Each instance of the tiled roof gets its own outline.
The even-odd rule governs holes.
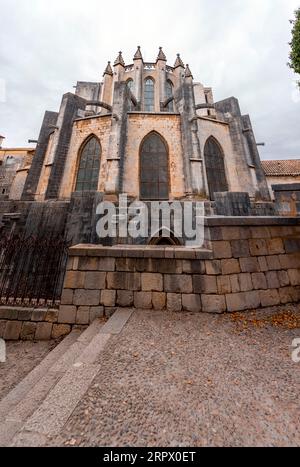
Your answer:
[[[266,176],[300,176],[300,159],[294,159],[292,160],[268,160],[262,161],[262,165]]]

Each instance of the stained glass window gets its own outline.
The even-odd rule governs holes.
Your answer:
[[[168,156],[165,144],[160,136],[155,133],[151,133],[145,140],[141,149],[140,172],[140,198],[146,200],[167,200],[169,197],[169,177]]]
[[[84,146],[81,152],[76,185],[76,192],[87,191],[96,191],[98,187],[99,172],[100,168],[100,163],[101,149],[99,141],[95,137],[91,137]]]
[[[228,185],[226,177],[225,169],[224,158],[223,152],[220,146],[214,138],[210,137],[207,141],[205,147],[204,152],[208,185],[212,201],[216,192],[228,192]]]
[[[154,82],[151,78],[147,78],[145,81],[144,86],[144,110],[147,112],[154,112]]]

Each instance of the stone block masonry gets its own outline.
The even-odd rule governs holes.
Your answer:
[[[58,338],[69,333],[74,326],[87,326],[98,317],[109,316],[119,307],[143,309],[166,310],[173,312],[199,312],[212,313],[237,312],[290,303],[300,302],[300,218],[206,218],[207,235],[206,242],[210,250],[178,247],[133,246],[125,245],[106,247],[99,245],[82,244],[70,248],[60,308],[59,310],[29,310],[22,308],[0,307],[0,337],[8,340],[25,339],[32,340]]]
[[[0,337],[7,341],[12,340],[24,340],[35,341],[57,339],[69,334],[74,327],[80,327],[89,325],[95,318],[104,316],[104,308],[100,306],[94,307],[85,307],[81,306],[77,307],[73,305],[61,305],[60,310],[54,309],[28,309],[20,307],[16,307],[0,306]],[[67,291],[64,301],[69,302],[71,297]]]
[[[210,250],[198,250],[179,247],[127,246],[106,247],[95,245],[78,245],[71,248],[60,313],[70,320],[81,319],[83,306],[87,316],[93,317],[92,310],[99,306],[109,313],[116,307],[135,307],[141,309],[165,309],[176,312],[184,311],[213,313],[236,312],[300,301],[300,219],[256,218],[206,218],[206,226],[208,230]]]

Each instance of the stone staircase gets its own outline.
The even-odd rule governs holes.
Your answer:
[[[133,313],[133,309],[118,309],[106,324],[97,319],[82,333],[78,330],[74,330],[33,370],[5,397],[0,402],[0,446],[42,446],[46,444],[49,437],[58,434],[65,424],[78,403],[88,389],[100,368],[101,362],[101,353],[112,336],[119,334]]]

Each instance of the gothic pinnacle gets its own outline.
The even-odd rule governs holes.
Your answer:
[[[166,57],[162,49],[162,47],[159,47],[159,53],[157,58],[157,62],[158,60],[167,61]]]
[[[125,63],[123,58],[122,56],[122,52],[120,51],[117,58],[114,63],[114,66],[121,65],[124,67],[125,67]]]
[[[139,46],[138,45],[137,50],[134,56],[134,60],[142,59],[143,60],[142,54],[141,51],[141,47]]]
[[[174,67],[175,68],[181,67],[184,68],[184,64],[180,56],[180,54],[177,54],[177,57],[175,62]]]
[[[113,72],[111,66],[111,62],[109,61],[104,72],[104,75],[103,76],[107,75],[105,74],[112,75],[113,75]]]
[[[186,65],[185,76],[187,78],[191,78],[189,77],[193,78],[193,76],[190,69],[188,64]]]

